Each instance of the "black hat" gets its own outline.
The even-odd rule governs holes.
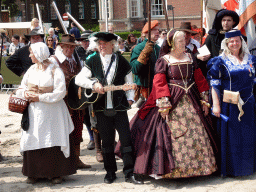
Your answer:
[[[31,36],[40,35],[43,39],[45,34],[40,30],[38,29],[33,29],[30,33],[26,35],[24,33],[25,38],[26,37],[29,41]]]
[[[212,29],[212,33],[210,29],[209,34],[213,34],[222,29],[222,25],[221,22],[224,16],[230,16],[234,19],[233,20],[235,23],[232,28],[235,28],[239,23],[239,16],[235,11],[224,9],[220,9],[222,10],[219,10],[216,14],[215,18],[213,22]]]
[[[89,36],[94,32],[90,30],[85,30],[81,35],[81,37],[80,38],[76,38],[77,41],[89,40]]]
[[[96,32],[98,33],[94,33],[93,36],[97,38],[96,41],[100,40],[108,42],[112,40],[117,40],[117,36],[115,34],[106,32]]]

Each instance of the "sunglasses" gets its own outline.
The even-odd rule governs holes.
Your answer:
[[[47,40],[50,41],[54,41],[52,40]]]

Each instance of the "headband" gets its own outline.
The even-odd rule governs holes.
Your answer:
[[[239,36],[241,36],[241,31],[239,30],[237,30],[235,31],[226,32],[225,34],[225,38],[229,38]]]

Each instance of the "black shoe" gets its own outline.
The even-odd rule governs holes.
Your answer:
[[[137,184],[144,184],[143,179],[142,181],[142,177],[141,179],[138,175],[131,173],[133,174],[129,174],[125,179],[125,181],[130,183]]]
[[[87,149],[90,150],[96,149],[95,148],[95,142],[90,140],[90,141],[87,146]]]
[[[104,179],[104,183],[110,184],[113,183],[116,178],[116,176],[115,172],[107,172],[107,173]]]

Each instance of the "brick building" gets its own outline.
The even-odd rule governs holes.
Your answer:
[[[63,13],[68,12],[81,24],[98,24],[98,22],[99,16],[98,18],[99,11],[98,4],[98,0],[55,0],[58,9],[61,15],[63,15]],[[52,0],[29,0],[23,1],[17,0],[16,3],[20,9],[20,10],[19,14],[15,17],[8,20],[11,22],[20,21],[24,22],[27,21],[31,21],[34,17],[38,18],[37,10],[36,8],[36,4],[37,2],[41,11],[42,19],[44,23],[52,23],[53,28],[54,27],[59,26],[60,29],[62,27],[61,26],[55,12],[53,7],[52,6]],[[2,5],[2,13],[6,11],[6,7]],[[6,23],[6,18],[5,21]]]
[[[148,0],[107,0],[108,20],[109,25],[113,25],[116,32],[117,31],[131,31],[136,30],[140,31],[146,22],[148,5],[147,4]],[[201,26],[201,0],[188,0],[184,1],[180,0],[165,0],[168,11],[168,15],[169,25],[171,29],[173,26],[173,12],[174,14],[174,27],[179,27],[181,22],[190,22],[194,25]],[[160,28],[166,29],[166,22],[165,17],[163,11],[163,0],[152,0],[151,9],[151,16],[152,20],[158,20],[160,23]],[[105,0],[99,0],[99,22],[101,31],[105,31],[106,29],[105,25],[106,21],[105,7]]]

